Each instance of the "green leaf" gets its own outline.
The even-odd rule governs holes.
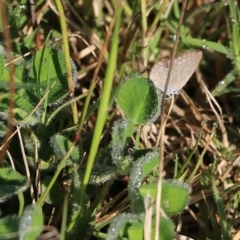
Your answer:
[[[107,240],[123,239],[134,240],[140,240],[144,239],[144,217],[141,216],[143,215],[127,214],[122,214],[118,216],[111,222],[109,229],[108,228]],[[159,233],[159,239],[162,240],[172,240],[174,235],[174,225],[170,220],[165,218],[161,216],[161,223]],[[150,228],[151,234],[151,239],[154,239],[155,233],[155,220],[156,219],[152,218],[151,229]]]
[[[29,112],[27,112],[24,110],[20,108],[15,108],[13,111],[16,123],[17,122],[22,122],[24,120],[25,122],[34,124],[38,122],[38,119],[34,118],[36,117],[30,116],[28,118]]]
[[[48,104],[52,104],[63,100],[64,96],[68,93],[67,72],[64,57],[64,53],[56,49],[52,49],[47,47],[36,52],[33,62],[33,66],[30,72],[29,77],[29,81],[34,83],[45,84],[49,87],[55,82],[55,84],[51,90],[48,96]],[[40,100],[45,92],[45,89],[39,88],[40,89],[34,89],[35,94]]]
[[[142,222],[136,220],[132,220],[134,221],[130,221],[132,222],[127,224],[123,227],[125,227],[123,236],[126,235],[127,239],[138,240],[142,240],[143,238],[144,230],[144,226]]]
[[[160,238],[158,239],[163,240],[170,240],[174,239],[174,231],[175,227],[172,221],[171,220],[161,216],[160,219],[161,224],[160,225],[160,231],[159,229]],[[154,239],[155,233],[155,218],[152,223],[151,239]]]
[[[171,215],[173,215],[181,213],[187,204],[188,203],[189,195],[191,191],[189,186],[185,183],[180,181],[175,180],[171,180],[167,181],[165,179],[162,185],[162,193],[161,206],[164,210],[166,214]],[[156,199],[157,193],[157,183],[152,183],[154,184],[147,184],[140,187],[140,192],[142,196],[143,197],[144,197],[148,194],[149,194],[155,199]]]
[[[30,113],[34,108],[32,104],[23,97],[16,94],[15,93],[14,98],[15,106],[25,110],[26,112]],[[6,109],[6,110],[8,109],[9,101],[9,95],[7,92],[6,94],[2,94],[0,97],[1,107],[2,109]]]
[[[141,196],[139,192],[139,188],[141,185],[143,180],[149,173],[149,172],[153,170],[151,167],[154,167],[158,162],[159,157],[159,153],[155,151],[151,151],[138,158],[135,162],[130,172],[130,180],[128,186],[128,190],[129,196],[132,202],[132,211],[135,213],[142,213],[144,210],[144,200],[142,196]]]
[[[101,151],[98,155],[94,165],[94,167],[92,170],[90,181],[91,184],[99,185],[111,179],[115,178],[116,174],[116,165],[114,164],[113,163],[110,152],[105,150],[106,151]],[[80,174],[83,175],[83,173]]]
[[[118,165],[119,161],[123,158],[124,154],[124,149],[127,139],[131,137],[132,134],[134,129],[134,125],[131,120],[121,119],[114,123],[112,134],[112,148],[111,153],[112,159],[114,164]]]
[[[29,184],[26,178],[27,177],[25,177],[21,175],[16,171],[11,168],[4,168],[0,169],[0,201],[7,197],[9,197],[19,192],[21,192],[25,191],[28,187]]]
[[[147,175],[158,167],[159,163],[159,156],[158,152],[153,152],[156,153],[151,156],[150,155],[148,160],[147,158],[145,162],[143,162],[142,169],[142,173],[141,180],[143,180]]]
[[[64,136],[58,134],[50,138],[50,143],[54,150],[55,155],[57,160],[61,160],[66,154],[72,145],[72,142],[70,141]],[[73,163],[79,164],[77,163],[79,163],[80,156],[79,155],[78,149],[74,146],[68,160],[68,164],[70,165]]]
[[[129,223],[127,223],[125,226],[123,237],[127,237],[127,239],[131,240],[135,240],[139,239],[140,240],[144,239],[144,223],[139,221],[134,220]],[[159,235],[159,239],[162,240],[172,240],[174,236],[174,230],[175,226],[174,225],[170,220],[163,217],[160,217],[161,224],[160,226]],[[155,237],[155,219],[152,219],[151,232],[151,239],[154,239]]]
[[[15,84],[19,87],[18,83],[22,83],[23,84],[19,86],[23,86],[24,85],[26,70],[22,64],[20,65],[15,65],[14,78],[14,79]],[[10,77],[9,68],[5,68],[4,67],[3,72],[0,78],[1,82],[0,88],[5,90],[6,91],[10,90],[9,89],[9,85]]]
[[[56,168],[56,164],[53,163],[55,162],[47,162],[41,159],[40,160],[39,169],[40,169],[44,171],[47,170],[45,171],[50,170],[54,170]],[[27,158],[29,165],[34,166],[35,166],[36,162],[35,164],[35,158],[30,156],[27,156]]]
[[[18,124],[20,122],[24,120],[25,122],[30,124],[34,124],[38,122],[38,118],[34,116],[28,116],[32,111],[34,107],[33,106],[28,100],[23,97],[16,94],[15,93],[14,100],[16,108],[13,109],[14,117],[14,124]],[[0,97],[0,103],[1,101],[0,108],[6,113],[7,113],[9,105],[9,95],[7,92],[6,94],[2,94]],[[8,114],[5,114],[5,119],[9,118],[8,117]]]
[[[5,239],[18,240],[19,238],[19,222],[20,218],[17,216],[7,216],[7,217],[0,219],[0,239]]]
[[[43,228],[43,218],[42,209],[37,205],[30,205],[32,206],[27,206],[24,211],[23,215],[20,220],[19,226],[20,238],[18,239],[27,240],[32,240],[39,236]]]
[[[162,94],[156,88],[151,80],[147,78],[145,78],[140,75],[136,76],[132,76],[127,79],[123,84],[119,90],[117,97],[117,102],[120,107],[126,116],[130,119],[136,124],[142,124],[154,121],[158,117],[160,112],[161,98]]]
[[[219,43],[211,41],[207,41],[204,39],[198,39],[190,37],[188,37],[181,35],[181,42],[183,42],[185,44],[192,44],[190,45],[201,47],[205,49],[209,49],[214,50],[220,53],[227,54],[228,52],[228,48],[223,45]]]
[[[229,88],[228,85],[234,81],[239,75],[239,73],[235,70],[233,70],[227,74],[222,81],[219,82],[217,86],[216,86],[212,92],[213,97],[214,96],[218,96],[224,94],[228,92],[239,92],[240,90],[237,88]]]

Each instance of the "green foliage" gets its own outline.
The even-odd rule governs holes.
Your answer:
[[[175,180],[168,180],[170,181],[165,180],[162,184],[162,194],[161,205],[167,215],[175,215],[181,213],[184,209],[188,202],[188,199],[191,192],[190,188],[186,183]],[[148,184],[142,186],[139,190],[142,196],[142,197],[146,197],[148,193],[149,194],[156,200],[157,192],[157,186],[158,185],[156,183]]]
[[[15,240],[19,239],[19,234],[18,229],[19,231],[19,225],[20,217],[16,216],[8,216],[4,218],[1,218],[0,221],[0,239],[11,239]]]
[[[25,191],[28,187],[29,183],[26,178],[17,172],[10,168],[1,168],[0,171],[0,187],[1,185],[0,192],[0,201],[4,201],[4,199],[5,199],[12,196],[12,195]]]
[[[43,228],[43,217],[42,210],[39,206],[35,205],[31,205],[26,207],[22,216],[19,223],[19,238],[22,239],[30,240],[34,239],[39,236]]]
[[[121,214],[113,220],[108,230],[107,240],[125,239],[143,239],[144,233],[144,217],[132,214]],[[169,240],[173,239],[173,235],[174,225],[170,220],[163,217],[161,217],[161,225],[159,231],[160,234],[159,237],[160,240]],[[149,232],[151,235],[151,239],[154,239],[155,231],[155,221],[153,218],[152,221],[151,228]],[[146,220],[149,221],[150,219]]]
[[[121,164],[121,161],[123,161],[124,155],[124,148],[127,141],[131,136],[133,132],[134,128],[134,125],[131,120],[122,119],[116,122],[115,122],[112,133],[112,137],[111,156],[114,164],[117,165]]]
[[[72,144],[66,137],[59,135],[54,135],[50,140],[50,145],[52,146],[53,150],[55,156],[58,161],[62,159],[67,153]],[[70,154],[67,165],[71,166],[73,164],[78,164],[79,159],[80,157],[78,149],[75,146],[71,152],[71,156]]]
[[[212,92],[213,97],[214,96],[217,96],[231,92],[239,92],[239,89],[229,86],[236,78],[238,76],[238,72],[234,70],[233,70],[227,74],[223,80],[218,83],[218,84]]]
[[[38,102],[42,98],[46,88],[50,88],[54,84],[49,93],[47,97],[48,104],[54,104],[61,103],[68,91],[68,87],[66,79],[66,67],[64,59],[64,53],[61,51],[47,47],[41,50],[37,51],[33,59],[33,65],[29,73],[28,81],[31,83],[40,83],[46,86],[45,90],[44,88],[40,88],[33,89],[33,94],[38,98]]]
[[[97,8],[93,1],[68,2],[64,7],[68,14],[64,17],[60,0],[52,1],[57,5],[46,5],[46,1],[37,1],[34,5],[39,26],[31,25],[29,14],[34,14],[34,10],[29,8],[26,0],[6,1],[9,26],[12,43],[12,51],[7,53],[5,34],[0,34],[0,151],[2,155],[0,173],[0,239],[35,239],[42,234],[43,225],[49,223],[59,227],[62,239],[89,239],[93,237],[100,239],[144,239],[148,232],[149,239],[154,239],[156,230],[156,205],[158,190],[159,149],[154,148],[158,145],[159,118],[163,93],[156,88],[143,67],[158,61],[163,50],[172,49],[180,17],[180,3],[175,0],[172,5],[155,1],[123,1],[121,6],[115,1],[102,1]],[[204,78],[211,90],[213,97],[231,93],[231,98],[221,97],[221,107],[227,109],[224,114],[234,125],[217,133],[208,123],[217,119],[204,104],[201,110],[189,106],[175,99],[180,106],[175,107],[167,122],[163,147],[164,157],[160,204],[161,208],[159,239],[172,240],[178,228],[180,235],[186,228],[186,235],[195,239],[229,239],[234,236],[239,200],[237,176],[239,163],[234,154],[232,146],[238,153],[239,137],[237,131],[240,119],[232,117],[239,116],[238,83],[240,64],[240,47],[239,38],[240,13],[235,1],[229,0],[198,6],[189,3],[183,22],[177,51],[201,48],[203,54],[198,79]],[[194,203],[198,221],[194,222],[195,233],[188,230],[181,215],[187,206]],[[171,220],[172,215],[179,215],[180,222],[177,228]],[[71,41],[72,52],[75,62],[69,57],[67,39]],[[138,61],[139,72],[136,69],[135,57],[139,53],[144,59]],[[66,22],[70,31],[81,35],[67,36]],[[74,99],[74,85],[77,91],[84,94]],[[73,103],[78,100],[78,111],[74,112]],[[189,88],[193,90],[200,81],[195,81]],[[119,189],[118,182],[124,182],[124,190]],[[60,19],[51,13],[53,9],[58,12]],[[41,45],[37,44],[43,36],[46,41]],[[211,119],[207,124],[201,124],[204,118]],[[10,64],[14,64],[14,72],[10,72]],[[202,91],[190,92],[191,96]],[[12,80],[14,78],[14,87],[10,88]],[[0,29],[4,27],[1,18]],[[15,60],[9,63],[9,56]],[[151,130],[145,131],[146,124]],[[196,102],[203,100],[198,96]],[[120,83],[115,87],[113,82]]]
[[[63,52],[49,47],[45,47],[40,50],[33,53],[32,58],[20,58],[20,60],[14,62],[15,66],[14,79],[16,82],[16,89],[14,92],[14,108],[12,109],[13,117],[12,125],[21,127],[22,141],[26,159],[31,169],[39,169],[41,173],[42,186],[41,190],[48,193],[46,201],[50,204],[60,204],[63,200],[65,194],[57,182],[52,188],[49,178],[46,174],[56,170],[58,165],[65,156],[73,143],[69,140],[73,137],[71,131],[66,132],[63,136],[60,132],[72,125],[72,117],[68,111],[68,106],[61,108],[61,104],[65,104],[69,99],[68,94],[67,75]],[[20,229],[10,229],[14,237],[21,235],[20,239],[34,239],[42,233],[43,221],[42,209],[37,205],[29,205],[23,214],[21,219],[16,219]],[[21,209],[25,203],[21,192],[26,190],[29,185],[29,181],[18,173],[10,168],[0,168],[1,188],[1,200],[6,201],[15,194],[18,194],[19,200],[19,214],[21,214]],[[11,98],[8,85],[10,72],[7,66],[3,67],[7,62],[7,53],[4,49],[1,56],[1,64],[0,105],[1,137],[4,137],[7,131],[6,125],[9,120],[9,102]],[[62,168],[66,166],[71,167],[75,164],[79,163],[80,156],[78,147],[73,146],[72,150],[66,163]],[[14,139],[11,146],[14,150],[14,154],[19,156],[18,161],[21,161],[21,153],[18,148],[19,143],[17,139]],[[13,49],[15,50],[12,56],[18,56],[25,53],[24,43]],[[75,66],[72,61],[72,69],[74,78],[76,78]],[[3,224],[7,224],[8,218],[5,218]],[[67,174],[68,182],[72,174]],[[15,162],[23,171],[21,164]],[[34,170],[31,177],[35,177]],[[51,121],[47,120],[51,115]],[[67,124],[60,125],[65,121]],[[4,234],[8,232],[1,231]],[[49,186],[51,190],[49,193]]]
[[[35,205],[29,205],[31,206],[27,206],[23,213],[22,217],[12,216],[8,216],[4,218],[0,219],[0,239],[13,239],[11,240],[22,239],[31,240],[36,238],[41,232],[43,228],[43,216],[41,208]]]
[[[150,170],[151,172],[158,164],[159,160],[159,156],[158,152],[152,151],[151,151],[138,158],[131,170],[130,175],[130,179],[128,187],[129,195],[131,199],[132,203],[132,211],[135,213],[142,213],[144,210],[144,200],[140,194],[139,189],[143,181],[147,174],[150,174]],[[149,168],[149,166],[151,166],[154,168]]]
[[[159,116],[161,103],[161,95],[159,91],[154,86],[153,82],[149,79],[136,75],[138,76],[133,76],[128,78],[122,85],[118,93],[117,102],[120,107],[126,116],[131,119],[134,124],[141,124],[154,121]]]

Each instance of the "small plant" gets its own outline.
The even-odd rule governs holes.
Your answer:
[[[66,72],[62,52],[58,50],[47,47],[33,54],[32,60],[28,60],[28,69],[20,68],[17,73],[21,71],[27,71],[26,76],[30,89],[17,89],[15,93],[14,125],[21,128],[23,145],[27,160],[30,167],[41,171],[41,189],[46,191],[47,187],[52,186],[50,194],[46,201],[53,204],[64,198],[59,193],[64,191],[59,188],[58,199],[52,195],[57,187],[56,182],[52,185],[48,175],[58,168],[62,170],[67,167],[69,172],[65,174],[71,180],[70,219],[74,218],[78,201],[78,196],[82,181],[83,171],[77,168],[81,150],[74,147],[68,159],[64,160],[68,150],[71,146],[69,131],[62,136],[61,129],[56,128],[57,124],[54,120],[59,117],[63,118],[63,112],[67,110],[68,105],[64,104],[67,100]],[[162,93],[155,86],[151,80],[140,75],[134,75],[127,78],[120,88],[117,94],[117,102],[128,119],[121,119],[115,122],[112,132],[112,141],[110,147],[110,154],[99,153],[98,159],[92,173],[90,184],[99,185],[115,179],[120,175],[130,174],[129,191],[133,214],[120,216],[122,224],[117,223],[117,227],[127,228],[127,234],[138,234],[140,238],[141,234],[136,232],[138,228],[143,229],[144,219],[144,199],[149,193],[154,199],[157,195],[156,179],[141,187],[153,169],[157,169],[159,156],[158,152],[154,149],[138,150],[139,146],[135,145],[136,149],[133,154],[125,154],[125,148],[129,139],[135,132],[139,135],[140,126],[156,120],[160,113],[161,99]],[[189,197],[189,186],[176,181],[168,181],[163,184],[163,190],[162,205],[165,212],[170,215],[180,213],[186,205]],[[173,233],[173,225],[170,220],[162,217],[163,224],[160,230],[162,239],[172,239]],[[1,95],[1,120],[4,126],[8,121],[7,104],[9,100],[7,93]],[[138,227],[135,231],[134,223],[129,229],[128,222],[136,218]],[[112,229],[117,229],[113,221],[109,229],[109,239],[113,237]],[[3,67],[2,78],[7,81],[7,69]],[[169,231],[163,232],[167,225],[171,226]],[[38,153],[38,162],[36,162],[35,153],[36,149]],[[26,190],[21,184],[18,191]],[[2,64],[6,64],[6,59],[2,56]],[[8,192],[3,192],[3,198],[8,196]],[[175,198],[174,193],[181,197]],[[39,84],[42,88],[35,88]],[[38,203],[42,204],[42,197]],[[5,184],[11,187],[12,183]],[[20,226],[19,233],[23,231]],[[151,233],[154,234],[154,226]],[[38,104],[44,100],[42,105]],[[79,225],[77,221],[75,228]],[[75,229],[73,235],[77,234]],[[35,110],[36,105],[40,106]],[[123,238],[126,231],[124,230]]]
[[[4,2],[7,14],[0,14],[10,22],[0,21],[2,31],[0,49],[0,239],[49,239],[92,239],[155,239],[170,240],[181,234],[194,239],[236,239],[239,195],[238,186],[238,158],[234,155],[239,146],[238,125],[238,83],[233,81],[239,76],[239,10],[234,1],[224,1],[203,5],[189,1],[187,9],[181,11],[179,1],[160,4],[155,1],[100,1],[97,5],[95,1],[36,1],[34,8],[27,5],[27,0]],[[169,57],[176,42],[178,43],[177,55],[173,60],[172,76],[165,101],[164,89],[171,62],[167,57],[159,62],[161,52],[167,51]],[[197,81],[191,81],[185,90],[203,106],[200,110],[182,95],[172,96],[180,91],[198,65]],[[225,128],[222,116],[228,117],[231,128]],[[159,122],[159,117],[167,115],[166,126]],[[144,57],[138,61],[138,71],[135,60],[137,53]],[[205,79],[212,93],[200,80]],[[221,96],[219,105],[214,96]],[[214,84],[214,79],[222,79],[218,84]],[[232,93],[229,99],[222,94]],[[159,171],[161,162],[165,171]],[[70,51],[67,42],[72,42]],[[176,86],[174,80],[182,82]],[[185,11],[183,21],[180,16]],[[178,33],[178,25],[183,25]],[[213,52],[222,53],[221,57]],[[179,41],[173,41],[179,35]],[[159,137],[164,131],[165,137]],[[228,61],[222,56],[228,56]]]

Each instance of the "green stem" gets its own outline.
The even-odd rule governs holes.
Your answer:
[[[112,38],[112,42],[110,52],[107,70],[106,71],[106,77],[105,75],[103,90],[99,108],[98,114],[93,137],[87,165],[80,192],[79,206],[82,207],[84,202],[86,192],[86,188],[90,178],[90,176],[96,156],[101,138],[101,137],[108,112],[108,106],[111,93],[112,83],[113,85],[114,74],[116,67],[119,39],[119,35],[122,9],[119,7],[116,11],[116,19],[115,26]],[[79,214],[74,217],[69,225],[68,230],[69,232],[74,226],[76,221]]]
[[[18,192],[19,206],[18,216],[22,216],[23,211],[24,207],[24,197],[22,192],[20,192],[19,194]]]
[[[72,96],[74,93],[74,83],[73,79],[71,66],[70,55],[68,40],[67,28],[66,19],[62,5],[61,0],[55,0],[56,5],[59,13],[59,18],[61,26],[61,29],[63,41],[63,46],[65,59],[67,72],[68,85],[69,89],[70,96]],[[75,101],[71,105],[72,109],[73,117],[74,124],[77,124],[78,120],[77,106]]]
[[[240,53],[239,46],[240,43],[239,38],[239,15],[237,15],[238,7],[237,9],[233,1],[229,1],[230,16],[232,16],[228,19],[230,19],[230,21],[232,32],[232,38],[231,36],[232,42],[232,50],[234,55],[236,67],[239,72],[240,69],[240,60],[239,51]]]
[[[83,186],[81,190],[82,190],[80,196],[80,207],[82,204],[84,199],[86,187],[87,183],[88,184],[90,176],[94,162],[102,135],[104,125],[107,117],[108,111],[108,105],[110,97],[114,76],[114,72],[116,68],[117,56],[118,51],[119,35],[118,37],[120,26],[121,14],[122,10],[120,9],[119,8],[116,14],[117,15],[116,19],[115,28],[113,34],[113,41],[111,46],[108,67],[106,71],[106,76],[104,82],[103,92],[102,95],[96,123],[96,128],[95,128],[91,147],[87,166],[83,181]]]

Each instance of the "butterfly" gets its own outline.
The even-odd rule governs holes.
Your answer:
[[[174,59],[173,64],[172,71],[167,90],[167,95],[178,94],[179,94],[180,91],[190,78],[196,69],[202,57],[202,52],[198,50],[194,51],[188,52],[182,54],[178,56]],[[171,58],[165,58],[167,59],[163,59],[157,63],[152,67],[150,71],[149,78],[154,82],[155,86],[163,92],[164,90],[168,74],[171,60]]]

